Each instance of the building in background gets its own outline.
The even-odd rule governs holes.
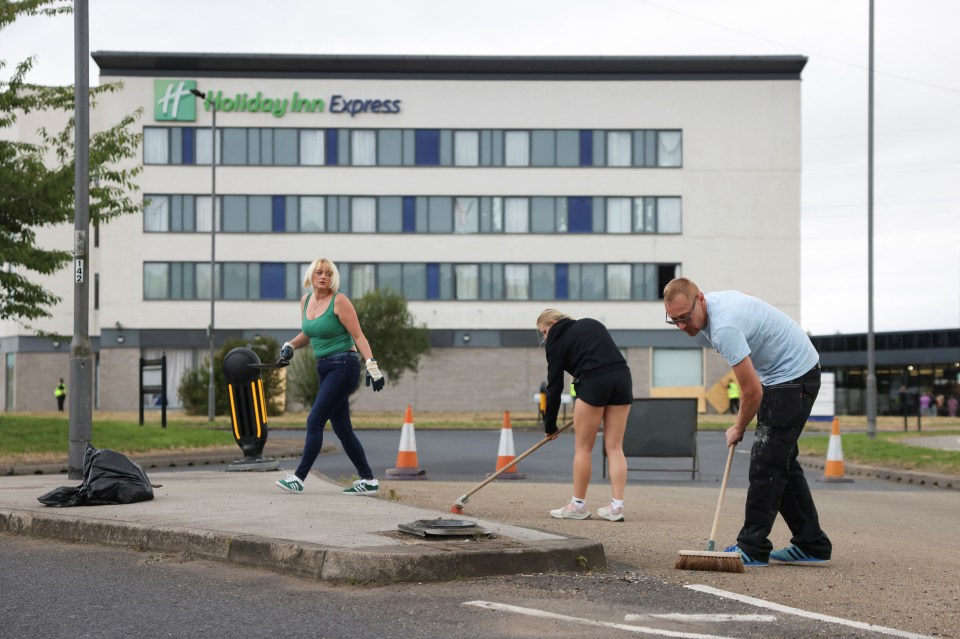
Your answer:
[[[355,299],[373,289],[391,287],[403,293],[416,320],[430,328],[432,349],[416,375],[409,374],[383,394],[359,393],[355,410],[491,410],[536,411],[530,399],[545,375],[545,358],[536,340],[535,319],[546,306],[606,323],[630,362],[637,397],[694,396],[704,412],[725,412],[729,368],[715,352],[664,323],[661,287],[674,276],[689,275],[707,291],[734,288],[757,294],[796,319],[800,314],[800,77],[805,57],[503,57],[327,56],[96,52],[102,82],[123,81],[123,91],[102,99],[90,119],[94,131],[142,108],[144,172],[138,177],[146,212],[114,221],[100,229],[91,252],[91,334],[96,355],[95,407],[105,410],[136,410],[138,360],[166,354],[173,389],[188,368],[205,365],[211,286],[216,289],[216,340],[267,334],[282,342],[299,331],[298,301],[306,265],[319,255],[334,259],[341,271],[343,292]],[[69,368],[69,342],[60,345],[9,322],[0,324],[5,411],[47,410],[50,385]],[[72,278],[69,271],[42,281],[65,300],[39,328],[66,335],[72,332]],[[211,277],[211,114],[216,107],[217,212],[216,268]],[[29,141],[53,116],[38,113],[22,120],[13,135]],[[70,249],[72,227],[43,231],[42,244]]]

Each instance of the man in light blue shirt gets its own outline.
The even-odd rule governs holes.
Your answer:
[[[749,481],[744,524],[735,544],[726,550],[739,552],[745,566],[766,566],[769,560],[791,563],[815,564],[829,562],[833,545],[820,527],[817,511],[798,460],[798,442],[820,388],[819,355],[802,328],[787,315],[760,299],[737,291],[724,291],[704,294],[690,279],[678,278],[669,282],[664,289],[664,302],[668,324],[676,326],[692,337],[702,332],[709,342],[731,366],[741,390],[740,408],[733,425],[726,432],[727,446],[734,446],[741,441],[748,424],[756,417],[757,423],[749,470]],[[774,551],[768,537],[779,511],[792,533],[791,546]]]

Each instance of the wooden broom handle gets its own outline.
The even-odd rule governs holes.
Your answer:
[[[721,486],[720,494],[712,527],[709,539],[715,541],[718,528],[720,515],[725,492],[732,464],[736,444],[729,446],[729,450]]]

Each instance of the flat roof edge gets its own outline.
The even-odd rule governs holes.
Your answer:
[[[411,56],[389,55],[316,55],[229,53],[186,53],[96,51],[91,54],[104,76],[159,76],[170,75],[263,77],[267,75],[313,77],[413,77],[427,79],[507,79],[511,78],[576,79],[698,79],[721,78],[752,79],[799,79],[808,58],[799,55],[781,56]]]

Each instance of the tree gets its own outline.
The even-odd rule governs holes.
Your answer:
[[[0,319],[30,321],[51,316],[51,307],[62,300],[30,279],[30,274],[51,275],[65,267],[72,258],[72,251],[39,247],[36,241],[36,229],[69,223],[74,220],[74,120],[72,116],[61,132],[37,131],[40,144],[0,139]],[[142,135],[134,131],[133,126],[141,114],[139,110],[107,129],[91,135],[89,155],[90,173],[90,222],[96,227],[118,216],[142,211],[142,204],[130,200],[130,194],[138,189],[133,180],[143,167],[127,162],[136,158]],[[17,64],[9,80],[0,82],[0,130],[12,127],[22,115],[37,111],[61,111],[69,113],[74,110],[74,86],[50,87],[29,84],[25,78],[35,62],[33,57]],[[61,0],[23,0],[18,2],[0,1],[0,31],[21,16],[70,14],[73,3]],[[111,83],[90,89],[91,111],[98,97],[122,91],[122,83]],[[0,73],[7,67],[6,61],[0,59]],[[49,157],[56,158],[52,166],[47,166]]]
[[[396,385],[406,370],[418,372],[420,357],[429,351],[429,332],[425,325],[415,326],[412,314],[408,310],[405,298],[391,289],[383,289],[370,292],[354,302],[362,330],[369,342],[381,370],[389,383]],[[361,373],[365,372],[361,366]]]
[[[279,357],[279,344],[271,337],[257,336],[253,340],[241,339],[227,340],[214,355],[214,381],[216,402],[215,411],[217,415],[230,414],[228,386],[223,369],[223,362],[227,354],[235,348],[246,347],[254,351],[262,362],[276,362]],[[209,387],[209,356],[199,367],[186,371],[182,378],[177,392],[186,414],[193,415],[208,415]],[[280,403],[282,384],[282,374],[278,368],[261,370],[268,417],[282,414]]]

